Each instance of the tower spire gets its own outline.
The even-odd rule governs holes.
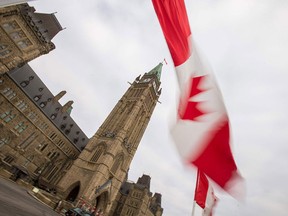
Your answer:
[[[158,80],[159,81],[160,81],[161,75],[163,65],[164,64],[160,63],[150,71],[148,72],[149,76],[151,74],[155,74],[157,76]]]
[[[75,199],[82,196],[86,198],[86,203],[96,206],[97,209],[102,209],[106,213],[111,212],[107,215],[115,215],[113,213],[116,209],[118,197],[123,182],[127,180],[127,176],[129,169],[131,163],[150,120],[154,109],[160,96],[161,92],[159,88],[161,84],[160,80],[162,65],[164,64],[160,63],[149,72],[137,77],[135,81],[127,90],[100,127],[82,151],[78,158],[74,161],[71,167],[57,185],[59,193],[68,200],[71,198]],[[140,183],[149,189],[150,183],[150,177],[145,176],[140,179]],[[110,186],[104,187],[108,181]]]

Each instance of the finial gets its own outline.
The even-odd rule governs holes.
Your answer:
[[[162,62],[161,61],[162,65],[164,61],[166,65],[168,64],[165,58],[164,58]]]

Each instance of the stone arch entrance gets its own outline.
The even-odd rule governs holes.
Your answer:
[[[96,210],[100,210],[99,211],[101,210],[105,212],[106,209],[108,204],[108,191],[106,191],[102,193],[95,198],[95,204]]]
[[[80,182],[76,182],[76,183],[69,187],[72,188],[68,194],[65,200],[70,202],[74,202],[76,199],[79,193],[80,189]]]

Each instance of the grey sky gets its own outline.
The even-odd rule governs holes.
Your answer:
[[[157,105],[149,125],[145,133],[130,169],[129,179],[135,181],[144,173],[152,176],[151,191],[162,193],[162,204],[164,208],[164,215],[191,215],[195,184],[195,169],[185,167],[181,162],[169,132],[169,125],[176,107],[177,87],[173,64],[152,5],[151,1],[129,0],[84,0],[37,0],[29,3],[39,12],[57,12],[56,16],[63,27],[68,27],[54,38],[56,49],[49,54],[32,61],[31,65],[55,95],[64,89],[68,92],[61,101],[62,105],[69,100],[74,100],[72,116],[87,135],[91,137],[129,86],[128,81],[133,81],[138,75],[149,71],[166,57],[168,64],[163,67],[161,80],[163,90],[160,98],[161,104]],[[288,195],[287,181],[288,125],[288,89],[287,85],[288,73],[287,51],[288,47],[288,2],[279,0],[223,0],[219,1],[203,0],[186,0],[187,10],[194,38],[212,66],[223,95],[232,126],[233,144],[232,149],[239,169],[246,180],[247,193],[245,202],[240,203],[216,187],[216,195],[220,198],[215,211],[215,216],[244,216],[255,215],[268,216],[273,215],[282,216],[287,215]]]

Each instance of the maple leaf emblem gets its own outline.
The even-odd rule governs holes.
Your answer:
[[[183,97],[180,101],[178,109],[178,113],[180,118],[184,120],[188,120],[197,121],[197,118],[207,113],[203,112],[205,111],[199,109],[199,104],[203,103],[202,102],[196,101],[191,101],[191,98],[205,91],[205,90],[200,89],[199,85],[203,80],[206,77],[204,76],[200,76],[198,77],[192,77],[190,81],[190,87],[191,85],[190,91],[187,98],[186,96],[183,101]]]

